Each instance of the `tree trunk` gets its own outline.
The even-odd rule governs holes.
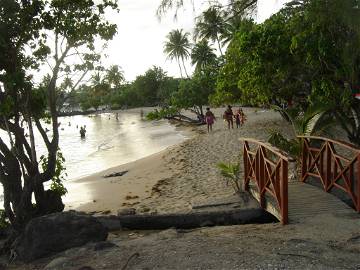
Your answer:
[[[269,214],[260,208],[254,208],[252,209],[241,209],[224,211],[208,212],[198,212],[183,214],[182,213],[176,214],[148,215],[131,215],[114,217],[116,216],[108,216],[96,217],[100,222],[111,231],[112,230],[118,230],[122,228],[141,230],[160,230],[172,228],[183,229],[189,229],[207,226],[228,225],[273,222],[274,218]]]
[[[223,53],[221,47],[220,41],[218,37],[218,35],[216,39],[217,39],[218,46],[221,56],[223,56]]]
[[[200,112],[201,116],[204,116],[203,111],[203,106],[201,105],[198,107],[200,108]]]
[[[184,70],[185,74],[186,74],[187,78],[189,78],[188,74],[186,70],[186,68],[184,63],[184,59],[185,58],[181,57]]]
[[[180,71],[181,78],[183,78],[182,70],[180,62],[180,60],[178,57],[177,60]]]

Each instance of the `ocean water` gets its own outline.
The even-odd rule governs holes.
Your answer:
[[[136,160],[158,152],[170,146],[181,142],[186,139],[186,135],[182,132],[177,130],[165,120],[155,121],[147,121],[142,117],[138,111],[120,111],[117,118],[115,113],[106,113],[94,115],[83,116],[59,117],[60,148],[65,158],[65,164],[67,176],[66,181],[74,180],[109,168]],[[38,157],[45,152],[45,147],[42,142],[40,135],[36,133],[35,138],[38,151]],[[86,138],[80,138],[80,126],[86,126]],[[1,133],[2,138],[6,137],[6,133]],[[2,195],[2,188],[1,186],[0,194]]]

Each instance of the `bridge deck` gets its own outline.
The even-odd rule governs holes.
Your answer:
[[[312,185],[300,182],[290,182],[288,186],[288,203],[289,223],[301,223],[302,220],[324,213],[332,213],[335,215],[352,215],[357,212],[347,205],[334,195],[325,192],[321,189]],[[268,201],[266,204],[266,210],[275,216],[280,219],[280,215],[279,211],[275,205]],[[250,192],[258,201],[259,195],[256,188],[252,184],[250,187]]]

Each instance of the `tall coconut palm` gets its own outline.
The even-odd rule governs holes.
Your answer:
[[[215,62],[216,58],[216,56],[214,52],[213,53],[214,49],[210,47],[207,40],[202,40],[193,47],[191,54],[192,65],[195,65],[195,70],[199,70],[208,65]]]
[[[210,40],[213,42],[217,42],[219,50],[221,55],[223,55],[221,47],[221,35],[226,31],[224,13],[220,8],[216,7],[211,7],[203,12],[201,16],[197,18],[197,21],[195,26],[194,35],[195,39],[205,39]]]
[[[188,78],[188,75],[184,64],[184,60],[188,58],[190,55],[190,49],[191,45],[188,36],[191,34],[187,32],[183,33],[183,29],[175,29],[177,30],[172,30],[167,36],[167,41],[165,42],[164,49],[164,53],[166,53],[168,58],[171,60],[176,59],[178,62],[179,67],[181,76],[182,78],[182,70],[180,60],[181,60],[186,75]]]

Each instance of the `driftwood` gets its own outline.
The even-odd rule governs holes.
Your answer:
[[[174,214],[152,215],[137,215],[115,216],[100,216],[96,218],[110,231],[117,230],[124,228],[128,229],[151,230],[156,230],[172,228],[186,229],[209,226],[224,225],[249,224],[250,223],[267,223],[275,221],[274,217],[259,208],[252,209],[239,209],[226,211],[206,212],[197,212],[185,214]]]
[[[173,120],[177,121],[184,122],[196,125],[202,125],[206,123],[198,119],[193,119],[184,115],[180,114],[175,114],[177,115],[174,115],[163,117],[168,120]]]
[[[128,172],[129,171],[120,171],[122,172],[117,172],[106,175],[103,176],[103,178],[115,177],[122,176]]]

